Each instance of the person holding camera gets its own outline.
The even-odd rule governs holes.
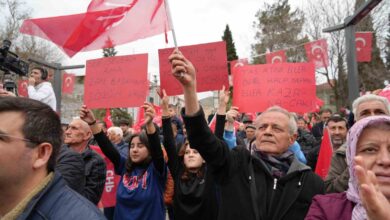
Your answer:
[[[40,101],[48,105],[55,111],[56,111],[56,99],[53,88],[50,82],[48,82],[48,74],[47,70],[41,67],[35,67],[31,70],[30,75],[30,77],[28,81],[28,97],[32,99]]]

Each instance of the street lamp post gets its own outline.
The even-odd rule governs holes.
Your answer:
[[[359,95],[359,87],[358,72],[356,56],[355,33],[355,25],[361,21],[364,17],[368,15],[370,11],[378,5],[382,0],[370,0],[365,2],[362,6],[358,8],[354,14],[345,18],[343,23],[335,26],[323,29],[323,32],[330,33],[335,31],[339,31],[344,29],[345,33],[346,45],[347,64],[348,74],[348,97],[350,105]]]

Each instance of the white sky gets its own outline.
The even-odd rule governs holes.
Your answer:
[[[254,32],[252,26],[255,19],[255,13],[264,6],[264,0],[243,0],[239,1],[235,0],[169,0],[173,21],[179,46],[197,44],[220,41],[227,23],[232,32],[238,56],[244,58],[250,56],[250,46],[254,38]],[[57,16],[85,12],[90,0],[28,0],[27,4],[33,9],[32,18]],[[118,55],[124,55],[142,53],[149,53],[149,68],[148,72],[153,75],[158,74],[158,49],[161,48],[173,47],[173,38],[169,32],[169,43],[166,44],[163,35],[158,35],[154,37],[143,39],[121,46],[117,46]],[[79,53],[71,59],[67,58],[64,62],[65,65],[85,64],[85,60],[94,59],[102,57],[102,50],[92,52],[85,52]],[[294,0],[290,0],[290,4],[300,6],[303,1]],[[83,74],[85,70],[72,71],[78,74]]]

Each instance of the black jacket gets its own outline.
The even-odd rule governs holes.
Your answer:
[[[69,187],[82,195],[84,191],[85,183],[85,175],[84,177],[85,169],[85,165],[82,156],[78,153],[68,148],[69,147],[62,146],[57,160],[56,169],[63,177],[65,181]]]
[[[219,214],[219,219],[245,220],[264,219],[270,220],[283,219],[304,219],[309,209],[312,199],[315,194],[324,194],[324,184],[321,178],[312,172],[310,168],[301,163],[295,158],[291,165],[287,175],[278,180],[273,178],[269,170],[263,161],[256,156],[251,154],[245,147],[237,147],[230,151],[227,145],[212,134],[205,121],[203,111],[199,111],[196,115],[189,117],[183,116],[186,127],[189,141],[192,147],[196,148],[214,171],[214,175],[221,188],[221,202]]]
[[[97,207],[85,198],[68,187],[63,179],[59,174],[55,174],[54,179],[39,193],[30,201],[21,215],[16,220],[42,220],[46,219],[65,220],[71,219],[72,220],[84,220],[88,219],[101,220],[105,219],[104,215],[97,208]]]
[[[174,219],[199,220],[197,219],[208,220],[216,220],[218,213],[217,193],[216,187],[212,171],[205,166],[203,170],[203,176],[198,177],[196,174],[189,175],[189,179],[185,181],[181,179],[184,172],[184,168],[183,157],[178,157],[175,147],[176,146],[171,125],[171,118],[163,119],[163,126],[164,144],[168,157],[168,166],[172,176],[174,179]]]

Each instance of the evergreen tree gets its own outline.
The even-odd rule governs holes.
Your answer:
[[[233,39],[232,34],[228,25],[227,24],[223,35],[222,38],[226,43],[227,58],[228,60],[229,61],[237,60],[238,58],[236,51],[235,45]],[[230,108],[232,101],[233,89],[232,85],[229,89],[230,91],[230,95],[231,97],[227,106],[228,110]],[[229,62],[228,64],[228,74],[231,75],[231,67]]]
[[[252,49],[253,63],[265,63],[265,56],[258,57],[257,55],[284,49],[304,43],[308,41],[307,37],[302,37],[300,36],[305,19],[303,13],[298,9],[292,10],[287,0],[278,0],[277,2],[271,5],[265,4],[264,10],[259,10],[256,14],[256,20],[253,25],[256,30],[255,39],[258,42],[252,45]],[[302,61],[305,57],[303,48],[297,48],[301,50],[291,50],[287,51],[287,55],[290,62]]]
[[[372,15],[368,15],[356,25],[356,31],[369,31],[373,32],[372,47],[372,58],[371,62],[364,63],[359,61],[358,65],[358,69],[359,81],[361,85],[361,89],[365,91],[371,91],[385,87],[384,86],[384,81],[388,78],[385,66],[383,61],[380,56],[380,51],[376,43],[376,34],[373,27],[373,20],[371,16]],[[355,10],[366,2],[363,0],[356,0],[355,6]]]

